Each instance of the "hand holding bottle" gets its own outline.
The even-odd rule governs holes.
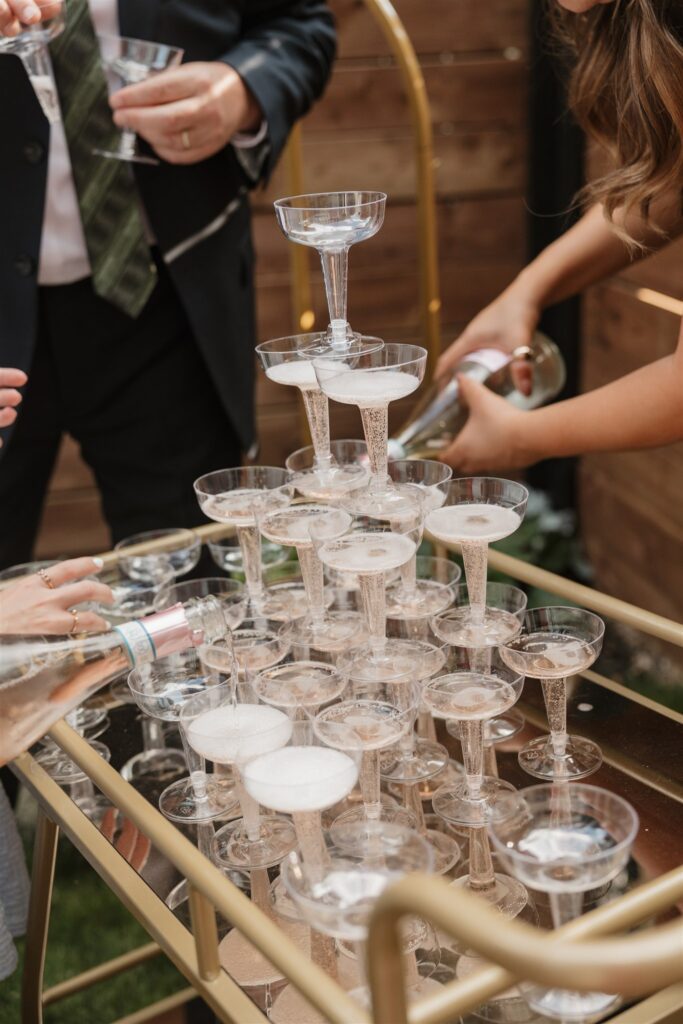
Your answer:
[[[72,632],[96,632],[108,630],[110,626],[102,617],[90,611],[71,612],[73,607],[85,602],[95,601],[106,604],[114,604],[111,588],[89,577],[102,569],[102,559],[83,557],[61,562],[38,574],[33,574],[17,580],[0,589],[0,635],[63,635]]]
[[[538,305],[525,296],[521,289],[513,283],[508,289],[475,316],[462,333],[441,356],[437,363],[435,377],[440,378],[449,375],[469,352],[486,348],[499,348],[511,354],[517,349],[528,348],[531,344],[540,316],[541,311]],[[527,395],[531,392],[532,380],[532,368],[521,358],[512,364],[511,371],[515,385],[522,394]]]
[[[528,432],[526,426],[530,413],[516,408],[502,397],[475,380],[461,374],[458,378],[461,399],[469,414],[464,426],[447,449],[438,454],[439,460],[451,466],[462,475],[467,476],[518,469],[533,462],[535,457],[531,451],[526,449],[524,439]]]

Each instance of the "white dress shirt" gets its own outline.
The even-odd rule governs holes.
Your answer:
[[[91,275],[91,269],[82,225],[63,122],[51,124],[46,194],[39,263],[38,282],[42,285],[56,285],[69,284]],[[97,34],[119,35],[117,0],[89,0],[90,13]],[[264,120],[255,134],[236,134],[230,142],[238,149],[249,149],[263,143],[267,133],[267,124]]]
[[[68,284],[89,276],[91,271],[71,166],[68,148],[62,121],[50,125],[50,139],[48,159],[47,185],[40,253],[38,280],[39,284],[48,285]],[[119,35],[117,5],[116,0],[89,0],[90,13],[97,33]]]

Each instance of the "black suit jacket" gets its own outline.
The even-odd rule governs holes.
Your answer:
[[[197,165],[131,165],[148,219],[224,404],[246,448],[253,441],[253,356],[254,334],[252,255],[247,190],[269,175],[296,120],[303,115],[324,88],[334,55],[335,42],[332,18],[323,0],[119,0],[120,34],[184,47],[184,62],[218,60],[235,67],[259,102],[268,124],[268,135],[258,171],[248,171],[230,146]],[[3,207],[0,217],[0,365],[30,369],[37,324],[37,274],[45,196],[49,127],[18,58],[5,55],[0,56],[0,193]]]

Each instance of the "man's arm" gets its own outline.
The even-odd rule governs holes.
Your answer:
[[[250,0],[245,6],[244,32],[241,41],[221,59],[236,70],[257,102],[267,123],[269,151],[262,170],[263,176],[267,178],[276,163],[294,123],[307,112],[322,92],[329,77],[336,50],[336,41],[333,18],[326,4],[320,0]]]

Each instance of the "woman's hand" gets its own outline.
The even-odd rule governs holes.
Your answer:
[[[0,428],[9,426],[16,420],[17,414],[16,408],[22,401],[22,394],[16,389],[26,384],[27,376],[22,370],[11,368],[0,368]],[[3,442],[0,438],[0,447]]]
[[[60,14],[62,7],[62,0],[10,0],[0,0],[0,36],[15,37],[27,27],[53,18]]]
[[[495,394],[483,385],[463,375],[458,375],[461,398],[470,411],[466,424],[448,448],[439,455],[439,460],[453,467],[461,475],[476,475],[493,471],[499,472],[519,469],[535,461],[542,456],[533,452],[525,444],[529,413],[516,408],[503,398]]]
[[[260,107],[234,68],[220,62],[190,62],[119,90],[110,97],[116,126],[135,131],[147,141],[161,159],[174,164],[192,164],[208,158],[225,147],[236,133],[257,130],[262,118]]]
[[[65,635],[73,631],[75,623],[71,608],[82,603],[92,601],[113,605],[114,599],[110,587],[87,577],[100,571],[102,564],[100,559],[83,557],[60,562],[44,571],[44,575],[34,574],[10,583],[0,590],[0,635]],[[78,611],[77,632],[96,632],[109,630],[109,625],[103,618],[91,611]]]
[[[435,375],[438,379],[453,371],[468,353],[483,348],[499,348],[511,354],[518,348],[530,346],[541,312],[540,308],[523,294],[514,282],[506,291],[476,315],[456,341],[443,353],[437,363]],[[513,362],[512,373],[516,387],[524,394],[530,394],[532,382],[532,367],[522,359]]]

